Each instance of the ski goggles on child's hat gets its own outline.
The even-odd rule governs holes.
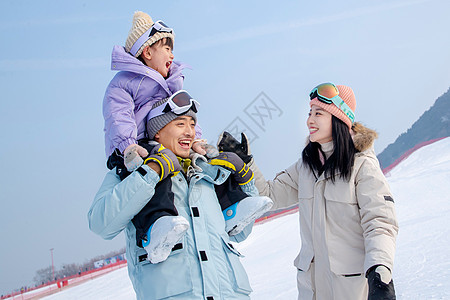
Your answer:
[[[350,119],[352,123],[355,121],[355,117],[354,113],[351,108],[347,105],[339,95],[339,91],[337,87],[332,83],[324,83],[319,85],[312,90],[310,94],[310,100],[316,98],[320,101],[327,104],[333,104],[337,107]]]
[[[181,90],[170,96],[166,103],[152,109],[149,114],[148,120],[164,114],[168,112],[172,112],[176,115],[182,115],[191,109],[197,114],[198,108],[200,106],[199,102],[192,98],[187,91]]]
[[[173,33],[173,29],[169,27],[163,22],[160,20],[158,20],[142,35],[140,37],[133,45],[130,51],[130,52],[134,57],[136,54],[145,42],[151,38],[154,34],[158,32],[162,32]]]

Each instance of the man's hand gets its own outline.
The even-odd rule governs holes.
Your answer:
[[[176,172],[181,171],[181,167],[179,163],[178,159],[172,151],[166,148],[162,144],[157,144],[153,149],[148,157],[145,159],[144,164],[149,164],[150,168],[152,163],[156,163],[160,168],[160,181],[166,178],[167,176],[172,175]]]
[[[246,184],[253,179],[253,173],[240,157],[236,153],[230,152],[222,152],[216,157],[210,160],[210,165],[217,165],[225,168],[231,171],[236,181],[240,185]]]
[[[367,275],[368,279],[369,291],[368,300],[379,300],[383,299],[390,300],[395,300],[396,298],[395,291],[392,279],[391,271],[383,265],[377,265],[379,266],[374,266],[370,268]]]
[[[218,142],[217,147],[219,151],[236,153],[245,163],[249,163],[251,161],[252,157],[249,144],[248,139],[245,133],[241,133],[241,142],[239,142],[228,132],[224,131],[220,136]]]

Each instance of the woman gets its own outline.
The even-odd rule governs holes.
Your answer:
[[[299,160],[287,169],[277,174],[273,180],[266,181],[254,163],[249,163],[255,174],[257,187],[261,195],[269,196],[274,202],[274,209],[286,207],[298,203],[302,246],[299,254],[295,260],[295,264],[298,269],[297,280],[300,299],[367,299],[369,294],[369,299],[395,299],[395,293],[391,275],[393,263],[398,226],[394,210],[394,202],[388,185],[383,175],[373,149],[373,141],[377,137],[377,133],[357,123],[353,123],[356,104],[354,93],[350,87],[325,83],[314,88],[310,95],[310,111],[306,123],[309,130],[309,140]],[[234,148],[248,149],[241,144]],[[230,151],[234,147],[221,148],[225,151]]]

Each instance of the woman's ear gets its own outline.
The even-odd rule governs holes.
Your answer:
[[[159,142],[159,137],[160,139],[159,132],[157,132],[154,137],[154,140],[157,142]]]

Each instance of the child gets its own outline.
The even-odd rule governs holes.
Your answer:
[[[117,45],[113,47],[111,69],[119,71],[111,81],[106,90],[103,102],[103,114],[105,121],[105,143],[109,169],[117,168],[117,174],[123,179],[126,175],[126,170],[123,164],[123,153],[131,149],[136,149],[140,157],[147,155],[146,151],[137,145],[138,140],[146,137],[145,124],[146,118],[153,104],[159,100],[166,98],[182,88],[184,77],[181,72],[186,66],[173,61],[174,57],[172,51],[174,40],[173,30],[161,21],[154,23],[150,16],[143,12],[134,13],[133,24],[124,47]],[[201,137],[201,129],[197,127],[197,137]],[[132,171],[135,166],[125,166]]]
[[[143,158],[149,155],[148,151],[137,143],[140,139],[148,138],[146,130],[146,120],[155,103],[172,95],[181,89],[184,77],[181,72],[185,66],[173,61],[174,57],[172,53],[174,38],[173,30],[161,21],[153,22],[150,16],[142,12],[135,12],[133,19],[133,25],[126,41],[125,47],[115,46],[112,55],[112,69],[121,71],[112,79],[106,91],[103,104],[103,113],[105,120],[105,135],[106,153],[109,158],[107,164],[110,169],[116,168],[116,172],[122,180],[143,163]],[[237,191],[236,195],[242,195],[237,198],[233,195],[232,207],[224,206],[227,226],[231,235],[239,233],[243,228],[270,208],[268,200],[262,197],[247,197]],[[201,128],[196,124],[196,140],[192,147],[200,156],[212,151],[213,146],[205,145],[204,140],[200,140],[201,134]],[[166,226],[167,234],[172,234],[173,229],[180,226],[187,229],[185,219],[179,216],[173,216]],[[239,211],[237,206],[239,201]]]

